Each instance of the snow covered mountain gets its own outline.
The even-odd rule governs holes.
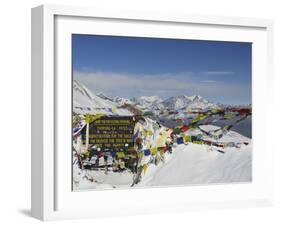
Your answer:
[[[113,100],[117,102],[117,103],[128,104],[135,106],[140,109],[144,111],[152,111],[156,112],[167,109],[173,111],[185,110],[200,109],[208,109],[217,108],[218,106],[217,104],[210,102],[204,98],[198,95],[189,96],[183,95],[180,96],[175,96],[164,100],[157,96],[142,96],[138,98],[127,99],[118,97]]]
[[[166,109],[167,110],[174,111],[198,109],[210,109],[218,107],[218,105],[213,103],[198,95],[188,96],[184,95],[171,97],[165,100],[164,100],[157,96],[142,96],[138,98],[133,98],[129,99],[121,97],[116,97],[112,98],[108,97],[102,93],[95,94],[92,92],[85,86],[76,80],[74,80],[73,85],[73,109],[75,113],[82,114],[90,113],[93,114],[102,113],[110,115],[114,114],[119,115],[132,115],[133,111],[129,110],[132,108],[138,109],[144,112],[147,111],[152,111],[156,113]]]
[[[112,100],[120,105],[129,104],[134,105],[135,103],[135,102],[129,99],[117,96],[118,97],[116,97]]]
[[[140,96],[136,101],[136,106],[144,110],[158,110],[163,108],[164,107],[162,103],[163,101],[160,97],[156,96]]]
[[[217,107],[217,105],[208,101],[202,97],[198,95],[189,96],[183,95],[179,96],[171,97],[163,101],[162,104],[167,108],[171,110],[190,109],[204,109],[213,108]]]
[[[74,80],[73,83],[73,111],[78,114],[84,114],[88,113],[93,114],[97,114],[118,115],[132,115],[132,113],[127,109],[126,108],[122,108],[115,102],[103,95],[97,95],[93,93],[86,87],[82,84],[76,80]]]

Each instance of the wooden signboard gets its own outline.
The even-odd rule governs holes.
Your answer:
[[[95,145],[97,147],[108,149],[118,150],[126,147],[129,148],[134,148],[134,139],[133,139],[135,123],[137,122],[135,116],[105,116],[98,119],[91,123],[89,127],[89,144]],[[86,138],[86,129],[82,133],[82,138],[84,142]]]

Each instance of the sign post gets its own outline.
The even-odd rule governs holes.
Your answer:
[[[89,126],[89,143],[97,147],[97,148],[113,150],[118,151],[125,148],[130,149],[134,149],[134,141],[133,137],[136,120],[134,116],[104,116],[92,122]],[[82,136],[83,141],[87,140],[85,131]]]

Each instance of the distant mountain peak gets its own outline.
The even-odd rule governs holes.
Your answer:
[[[155,110],[163,108],[163,105],[161,104],[163,100],[158,96],[142,96],[138,98],[137,98],[135,102],[136,106],[137,106],[142,109],[151,110]]]
[[[164,101],[158,96],[142,96],[138,98],[138,101],[143,102],[150,103],[154,103],[159,102],[157,103]]]
[[[170,97],[162,102],[164,106],[170,109],[176,110],[186,108],[192,109],[193,108],[202,108],[200,109],[212,108],[216,106],[215,104],[210,102],[201,96],[199,95],[194,95],[190,96],[184,95],[180,95],[178,96]]]
[[[204,99],[202,96],[198,95],[194,95],[189,97],[193,100],[191,101],[200,100]]]

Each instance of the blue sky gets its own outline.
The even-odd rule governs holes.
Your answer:
[[[107,95],[112,96],[120,96],[128,98],[135,97],[157,95],[163,98],[179,95],[200,95],[211,101],[229,104],[246,104],[251,103],[251,43],[223,42],[188,40],[164,39],[106,36],[83,35],[72,35],[73,77],[83,83],[94,92],[102,92]]]

